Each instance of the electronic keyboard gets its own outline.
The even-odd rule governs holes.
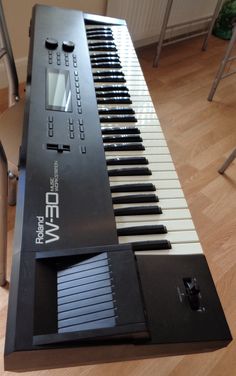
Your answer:
[[[18,193],[13,262],[11,278],[5,349],[5,369],[16,371],[59,367],[209,351],[225,347],[232,338],[176,172],[125,23],[121,20],[86,14],[79,11],[36,5],[33,10],[30,32],[30,50],[28,63],[26,101],[23,138],[20,152]]]

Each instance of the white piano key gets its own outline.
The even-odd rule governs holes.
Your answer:
[[[135,122],[101,122],[101,125],[104,126],[113,126],[111,127],[120,126],[126,126],[124,125],[131,126],[143,126],[147,125],[148,126],[159,126],[160,124],[158,119],[137,119],[137,121]]]
[[[169,234],[172,231],[184,231],[193,230],[195,229],[192,220],[188,219],[182,220],[181,219],[177,220],[169,220],[165,221],[160,219],[159,221],[154,221],[142,222],[137,223],[137,222],[128,221],[127,223],[123,223],[117,222],[117,229],[122,229],[122,228],[138,226],[147,225],[165,225]]]
[[[120,151],[116,153],[111,151],[106,151],[105,154],[107,158],[114,157],[125,157],[129,156],[131,157],[136,156],[143,157],[147,157],[148,160],[151,157],[155,158],[155,161],[159,163],[164,162],[171,162],[172,160],[170,154],[155,154],[156,152],[156,148],[151,148],[151,147],[148,149],[137,151],[124,151],[120,152]]]
[[[120,244],[136,242],[137,241],[143,241],[164,240],[168,240],[173,244],[192,243],[199,242],[198,236],[195,230],[191,231],[181,231],[171,232],[164,234],[142,235],[122,236],[118,237],[119,242]]]
[[[204,252],[203,251],[200,243],[181,243],[179,244],[174,244],[172,245],[172,249],[168,250],[164,250],[158,251],[160,250],[148,251],[141,251],[135,252],[135,255],[155,256],[156,255],[184,255],[201,254]]]
[[[156,180],[152,178],[152,176],[148,177],[147,175],[148,179],[146,182],[154,184],[157,190],[160,189],[177,189],[182,188],[178,179],[168,180]],[[109,185],[113,186],[117,185],[128,184],[127,180],[126,182],[122,181],[116,180],[118,181],[114,181]],[[137,184],[142,182],[141,180],[138,180],[133,177],[136,180],[130,180],[130,184],[131,183]],[[144,182],[146,181],[142,181]]]
[[[162,212],[164,213],[161,214],[140,215],[128,216],[122,216],[116,217],[116,222],[119,223],[128,223],[129,221],[136,222],[141,222],[145,224],[145,222],[148,222],[159,221],[160,225],[163,221],[170,220],[187,219],[191,219],[191,215],[188,209],[169,209]]]
[[[115,209],[126,208],[128,205],[128,207],[145,206],[158,206],[162,208],[163,212],[166,210],[171,209],[184,209],[188,208],[188,206],[186,200],[183,198],[174,198],[170,199],[160,199],[160,201],[158,202],[144,203],[140,203],[120,204],[114,204],[113,207]]]
[[[146,165],[136,164],[138,165],[131,164],[133,165],[111,165],[107,166],[107,170],[109,171],[110,170],[124,168],[148,167],[151,171],[175,171],[174,164],[172,163],[150,163]]]
[[[184,198],[184,195],[182,189],[157,189],[157,190],[152,192],[150,191],[149,193],[153,193],[157,195],[160,198],[158,199],[163,199],[180,198]],[[145,194],[145,192],[141,192],[128,192],[112,193],[112,197],[125,196],[131,195],[134,194]],[[148,192],[146,192],[147,193],[148,195]],[[113,184],[114,186],[114,183]]]
[[[144,181],[148,182],[154,180],[159,180],[157,181],[164,180],[177,180],[178,182],[178,178],[177,175],[175,171],[159,171],[157,172],[155,171],[151,174],[153,175],[135,176],[110,176],[109,178],[111,183],[120,181],[121,182],[125,182],[127,183],[128,181],[133,182],[134,180],[139,182]]]

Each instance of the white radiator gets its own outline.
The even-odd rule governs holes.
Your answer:
[[[161,27],[167,2],[167,0],[108,0],[107,5],[107,15],[111,17],[122,18],[126,20],[132,39],[136,47],[152,43],[158,41]],[[218,0],[174,0],[173,3],[168,26],[173,26],[182,23],[187,23],[180,29],[172,27],[167,35],[170,38],[185,32],[197,30],[201,28],[201,24],[205,22],[206,18],[212,15]]]

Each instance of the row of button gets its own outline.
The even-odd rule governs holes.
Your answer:
[[[69,67],[69,57],[68,53],[66,53],[62,55],[60,54],[62,53],[58,52],[56,54],[56,61],[57,65],[61,65],[62,64],[61,59],[62,56],[64,56],[64,62],[65,66]],[[48,60],[49,64],[53,64],[53,59],[55,55],[52,51],[48,51]],[[75,67],[74,62],[74,58],[73,60],[73,64]],[[77,68],[77,64],[76,62],[76,66]]]
[[[73,60],[73,64],[74,68],[77,68],[77,58],[75,54],[72,55]]]
[[[74,139],[75,138],[74,129],[74,120],[71,118],[69,118],[69,135],[70,139]],[[79,125],[78,130],[79,128],[80,139],[83,140],[85,139],[84,128],[83,124],[83,120],[80,118],[78,121]]]
[[[80,92],[79,81],[78,71],[76,69],[74,72],[75,85],[76,93],[77,104],[77,108],[78,114],[81,114],[82,112],[80,96]]]
[[[48,116],[48,135],[49,137],[53,137],[54,133],[54,129],[53,116],[49,115],[51,116]]]

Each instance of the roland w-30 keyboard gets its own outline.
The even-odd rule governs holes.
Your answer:
[[[5,350],[5,369],[10,370],[27,370],[150,357],[208,351],[226,346],[231,340],[231,335],[189,211],[125,23],[119,20],[85,14],[80,11],[38,6],[34,7],[30,31],[31,39],[27,79],[27,98],[24,121],[24,131],[20,156],[20,170],[13,263],[11,279]]]

